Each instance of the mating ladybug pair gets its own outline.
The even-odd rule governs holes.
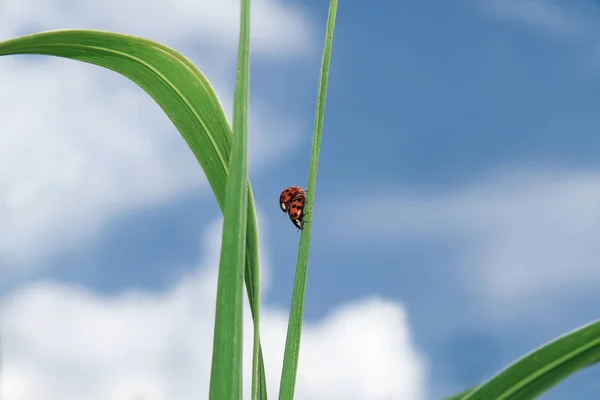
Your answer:
[[[302,230],[304,225],[303,217],[306,215],[303,211],[306,198],[304,190],[297,186],[292,186],[283,191],[280,196],[280,206],[283,212],[287,212],[292,222],[298,229]]]

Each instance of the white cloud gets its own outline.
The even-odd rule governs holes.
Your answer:
[[[518,23],[538,30],[544,32],[562,36],[578,36],[584,34],[589,33],[589,27],[586,20],[580,15],[576,15],[569,9],[563,3],[551,0],[486,0],[473,2],[475,6],[496,19]]]
[[[2,371],[1,394],[6,398],[61,400],[96,399],[132,399],[136,395],[148,400],[206,398],[210,370],[216,275],[220,242],[220,223],[215,223],[206,230],[201,268],[164,294],[131,292],[110,299],[99,297],[84,289],[48,282],[33,284],[18,289],[5,302],[2,324]],[[377,299],[369,299],[344,306],[318,322],[305,322],[304,326],[297,385],[297,400],[336,398],[368,400],[397,399],[416,400],[424,398],[424,362],[412,344],[407,320],[400,304]],[[287,321],[286,313],[262,306],[261,327],[270,397],[277,396]],[[244,345],[247,361],[251,351],[251,338],[248,330]],[[247,330],[252,324],[247,309],[244,322]],[[246,394],[249,388],[249,375],[245,374]]]
[[[386,191],[386,198],[355,198],[336,219],[341,228],[344,215],[354,215],[353,222],[360,230],[341,230],[334,232],[347,247],[349,240],[369,238],[392,243],[413,236],[462,238],[468,246],[461,264],[465,267],[455,272],[462,282],[468,282],[474,291],[499,313],[506,310],[512,314],[538,312],[542,303],[549,310],[548,304],[559,303],[575,292],[594,291],[600,281],[600,249],[597,239],[600,235],[600,173],[525,172],[521,171],[503,174],[452,192],[438,195],[418,196]]]
[[[160,109],[147,96],[111,77],[109,72],[63,61],[38,66],[6,58],[1,61],[2,76],[11,76],[10,80],[0,80],[0,91],[6,95],[0,98],[0,117],[3,133],[0,137],[0,188],[6,201],[0,206],[0,251],[21,255],[53,248],[60,241],[84,234],[117,212],[136,206],[144,206],[177,194],[193,185],[197,186],[205,180],[197,164]]]
[[[412,348],[405,311],[395,303],[375,298],[371,298],[343,306],[334,312],[320,325],[309,325],[303,336],[299,366],[298,393],[300,399],[423,399],[424,377],[424,370],[422,357]]]
[[[73,61],[47,57],[0,57],[0,190],[5,201],[0,204],[0,266],[18,265],[41,256],[96,230],[107,220],[122,212],[164,201],[206,184],[204,175],[185,143],[159,107],[135,85],[110,71]],[[130,0],[45,2],[38,0],[10,1],[0,3],[0,37],[7,38],[24,32],[69,27],[108,29],[145,36],[178,47],[193,49],[199,42],[204,50],[209,43],[215,47],[208,52],[190,54],[203,60],[201,67],[216,88],[226,110],[230,115],[233,84],[234,58],[238,26],[238,2],[231,0],[216,2],[179,0],[172,2]],[[253,54],[275,57],[287,57],[307,49],[313,32],[302,11],[274,0],[253,1]],[[266,100],[258,98],[259,107],[252,107],[249,144],[251,168],[259,168],[275,161],[293,149],[297,139],[292,128],[283,135],[278,127],[294,125],[273,115]]]

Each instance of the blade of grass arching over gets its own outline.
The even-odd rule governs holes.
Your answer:
[[[177,128],[203,169],[220,207],[224,210],[226,185],[232,141],[232,132],[218,98],[208,80],[189,60],[171,48],[143,38],[109,32],[90,30],[57,30],[28,35],[0,42],[0,56],[24,54],[35,54],[61,57],[93,64],[115,71],[134,82],[153,98]],[[248,183],[247,250],[245,275],[248,298],[255,323],[258,327],[259,292],[258,279],[258,234],[252,192]],[[259,348],[259,382],[261,399],[266,399],[265,378],[261,352]],[[6,75],[1,78],[9,79]]]
[[[209,398],[213,400],[241,400],[243,395],[242,375],[243,323],[243,306],[242,297],[244,273],[247,207],[247,113],[248,103],[249,67],[250,0],[241,0],[240,32],[233,117],[233,142],[229,166],[229,174],[227,180],[221,251],[218,277],[214,339]]]
[[[279,400],[292,400],[294,396],[299,354],[304,304],[310,236],[312,223],[308,222],[304,226],[300,239],[299,250],[296,269],[284,356],[279,396]],[[315,195],[316,180],[322,132],[332,45],[337,9],[337,0],[331,0],[329,9],[324,47],[319,82],[313,138],[310,161],[305,211],[312,221],[313,215],[312,213]]]
[[[490,399],[503,400],[522,400],[535,398],[572,374],[579,370],[590,366],[600,361],[600,319],[565,335],[528,354],[505,369],[493,378],[462,397],[463,400],[486,400]]]

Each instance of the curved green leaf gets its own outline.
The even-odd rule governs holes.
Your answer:
[[[307,272],[311,227],[311,222],[305,224],[300,240],[291,306],[285,348],[279,396],[279,400],[292,400],[294,395],[299,355]],[[316,179],[324,116],[329,71],[334,29],[337,11],[337,0],[331,0],[329,9],[318,91],[314,129],[308,180],[305,211],[311,220],[316,188]]]
[[[211,85],[201,72],[190,61],[169,47],[142,38],[108,32],[87,30],[58,30],[34,34],[0,42],[0,55],[29,54],[38,54],[62,57],[94,64],[117,72],[134,82],[153,98],[174,124],[194,154],[204,171],[221,209],[224,210],[227,178],[232,140],[232,133],[221,105]],[[252,191],[248,183],[247,231],[245,279],[248,296],[255,325],[259,325],[259,293],[258,236]],[[259,348],[259,365],[253,366],[253,381],[257,381],[261,398],[266,398],[266,389],[262,353]]]
[[[462,397],[463,400],[504,400],[533,399],[549,389],[575,372],[600,361],[600,319],[561,337],[528,354],[505,369],[493,378]]]

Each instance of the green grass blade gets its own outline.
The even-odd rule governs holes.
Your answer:
[[[221,105],[212,87],[206,78],[190,61],[169,47],[138,37],[94,30],[57,30],[28,35],[0,43],[0,55],[37,54],[62,57],[93,64],[118,72],[138,85],[156,101],[176,127],[190,148],[203,169],[220,207],[224,209],[227,178],[232,139],[232,133]],[[259,290],[258,233],[252,192],[248,183],[248,206],[245,280],[250,305],[255,325],[258,330]],[[259,392],[262,399],[266,398],[266,388],[262,352],[259,347]]]
[[[464,400],[508,400],[531,399],[535,398],[575,372],[600,361],[600,319],[565,335],[528,354],[505,369],[493,378],[461,398]]]
[[[446,398],[443,400],[459,400],[463,399],[466,395],[474,390],[474,388],[473,388],[466,390],[452,396]]]
[[[252,375],[252,399],[261,400],[267,400],[266,381],[264,366],[264,362],[261,345],[259,329],[260,321],[259,313],[260,307],[259,279],[258,238],[256,215],[251,187],[248,184],[248,206],[246,262],[245,275],[246,288],[250,302],[251,309],[254,325]]]
[[[215,322],[213,353],[210,384],[210,400],[241,400],[243,396],[243,370],[242,366],[243,334],[243,291],[247,212],[247,120],[249,77],[250,0],[241,0],[240,32],[233,118],[233,142],[229,166],[229,174],[227,179],[221,251],[218,277]]]
[[[311,229],[311,222],[305,224],[301,235],[294,284],[284,356],[279,396],[279,400],[292,400],[294,396],[295,385],[297,372],[304,305],[304,298],[306,283],[308,257]],[[313,216],[312,212],[314,203],[318,163],[324,117],[324,112],[333,38],[337,9],[337,0],[331,0],[330,4],[318,91],[314,129],[309,171],[305,212],[309,215],[311,220]]]

